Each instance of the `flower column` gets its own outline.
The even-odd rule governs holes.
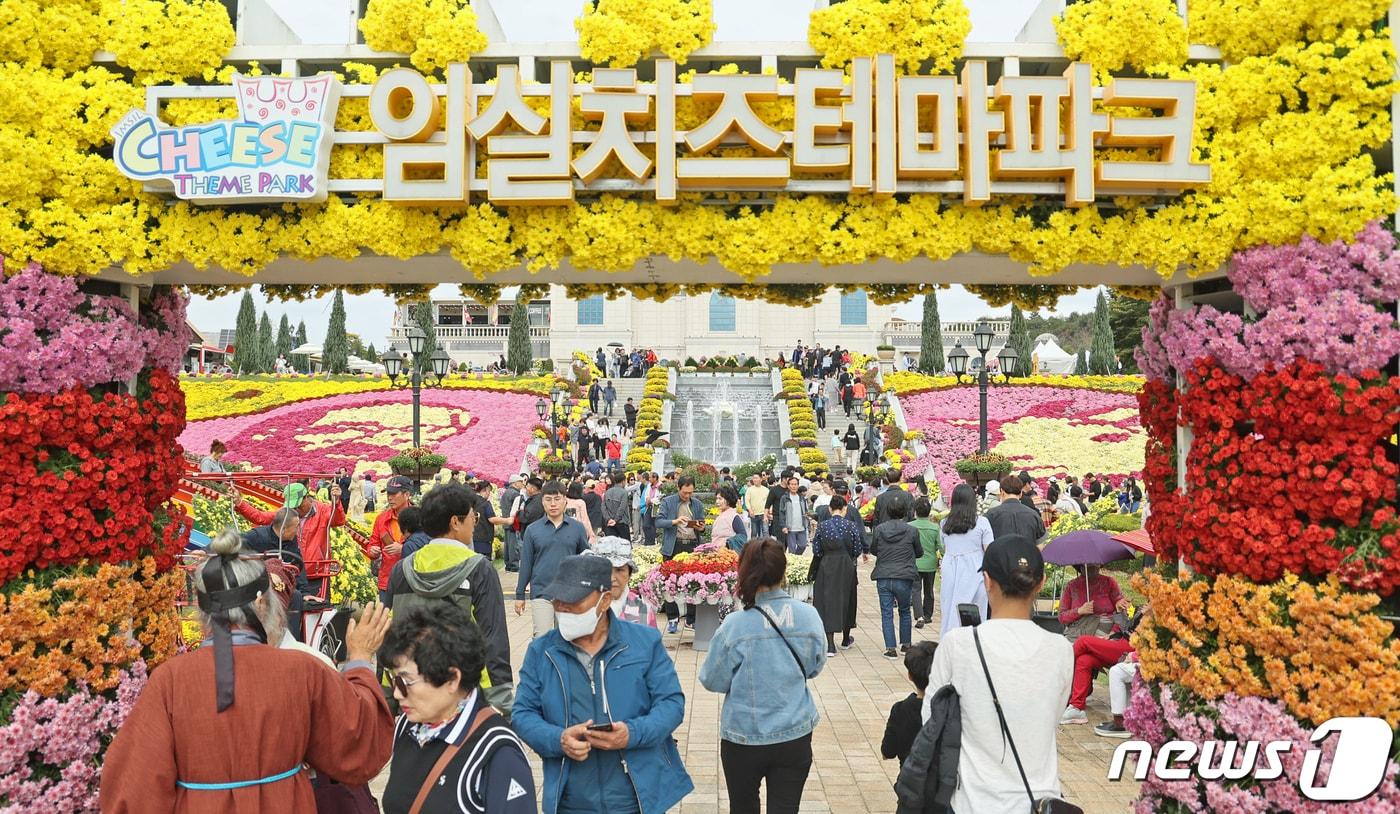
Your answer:
[[[172,566],[188,535],[188,518],[171,516],[168,502],[183,465],[177,439],[184,423],[184,400],[174,375],[188,344],[183,298],[165,292],[154,297],[139,317],[122,298],[85,295],[73,279],[53,277],[32,266],[0,283],[0,600],[0,807],[34,811],[95,811],[101,753],[132,704],[150,669],[174,653],[180,632],[173,604],[183,582]]]
[[[1400,296],[1400,260],[1394,235],[1374,222],[1349,243],[1322,244],[1307,238],[1299,245],[1250,249],[1233,257],[1228,277],[1245,302],[1244,317],[1205,305],[1176,308],[1165,297],[1154,305],[1138,360],[1149,380],[1139,400],[1149,436],[1144,477],[1153,505],[1147,525],[1160,556],[1180,563],[1139,580],[1154,610],[1135,638],[1145,682],[1138,685],[1126,721],[1135,734],[1159,747],[1168,740],[1291,741],[1283,778],[1273,782],[1147,779],[1138,810],[1313,810],[1298,788],[1311,781],[1302,761],[1313,728],[1338,716],[1375,716],[1400,725],[1400,642],[1393,637],[1400,582],[1400,523],[1396,509],[1396,465],[1391,438],[1400,415],[1400,381],[1382,372],[1400,350],[1400,333],[1388,309]],[[1379,792],[1358,804],[1364,811],[1393,811],[1400,802],[1393,746]],[[1326,771],[1337,748],[1335,737],[1321,747]],[[1311,778],[1312,786],[1324,785],[1325,771]]]

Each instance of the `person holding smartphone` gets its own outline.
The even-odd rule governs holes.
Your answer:
[[[587,554],[564,557],[546,593],[551,596],[558,627],[531,641],[522,664],[512,721],[515,731],[543,760],[542,811],[546,814],[587,811],[614,814],[659,814],[675,807],[694,787],[672,737],[684,718],[685,700],[673,663],[657,630],[618,618],[613,609],[613,563],[610,557]]]

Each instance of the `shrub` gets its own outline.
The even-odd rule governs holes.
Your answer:
[[[1142,521],[1140,515],[1128,514],[1110,514],[1103,517],[1099,522],[1099,528],[1110,533],[1120,533],[1135,530],[1142,527]]]
[[[694,368],[698,366],[698,364],[694,358],[694,357],[687,356],[684,362],[684,367]]]

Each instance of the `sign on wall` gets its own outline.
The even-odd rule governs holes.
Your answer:
[[[467,204],[476,196],[501,205],[570,203],[580,190],[639,195],[674,204],[685,191],[765,190],[795,194],[958,194],[967,205],[985,204],[996,196],[1061,194],[1067,206],[1085,206],[1104,196],[1171,194],[1210,183],[1210,166],[1191,161],[1197,86],[1189,80],[1123,78],[1097,88],[1090,64],[1072,63],[1061,76],[1004,76],[989,87],[986,61],[968,60],[958,76],[897,75],[892,55],[856,59],[849,71],[799,68],[791,85],[772,74],[702,74],[680,83],[673,60],[656,60],[654,82],[640,82],[634,69],[595,69],[591,85],[576,84],[569,61],[551,63],[548,84],[526,88],[517,65],[500,64],[494,84],[474,84],[468,64],[451,64],[441,85],[406,67],[383,72],[369,94],[370,117],[382,140],[384,175],[352,190],[377,192],[387,200],[436,205]],[[115,130],[117,164],[128,177],[167,184],[177,196],[201,203],[325,199],[338,83],[328,75],[312,79],[235,79],[241,120],[180,128],[166,128],[146,112],[133,111]],[[678,101],[688,98],[706,116],[689,129],[678,129]],[[792,98],[790,122],[772,121],[770,104],[781,97]],[[570,116],[575,106],[590,128],[574,131]],[[545,98],[546,116],[527,103],[530,96]],[[1123,149],[1149,149],[1131,156]]]
[[[334,136],[334,122],[340,95],[340,82],[332,75],[311,78],[233,77],[239,119],[170,128],[145,111],[133,110],[111,130],[115,140],[113,159],[125,176],[170,189],[179,198],[203,204],[226,204],[285,201],[322,201],[326,200],[328,167]]]

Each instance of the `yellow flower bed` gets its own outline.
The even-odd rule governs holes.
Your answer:
[[[412,64],[421,71],[430,72],[442,69],[452,62],[462,62],[487,47],[487,38],[478,28],[477,16],[466,0],[369,0],[364,16],[359,25],[367,44],[375,50],[408,53]]]
[[[1122,393],[1139,393],[1143,388],[1146,379],[1139,375],[1117,375],[1101,376],[1079,375],[1038,375],[1014,377],[1013,383],[1024,386],[1048,386]],[[946,375],[934,376],[910,371],[898,371],[884,375],[885,387],[900,396],[924,391],[946,389],[959,386],[956,377]]]
[[[1164,73],[1185,62],[1188,54],[1187,28],[1178,12],[1175,0],[1094,0],[1094,2],[1069,5],[1062,16],[1055,21],[1056,30],[1070,60],[1092,61],[1099,82],[1107,81],[1110,75],[1129,67],[1152,74]]]
[[[1000,199],[990,206],[968,207],[931,195],[891,198],[775,195],[772,205],[744,206],[753,195],[738,193],[730,206],[705,205],[689,194],[676,207],[615,195],[567,206],[503,208],[484,203],[459,207],[410,207],[371,198],[252,208],[199,207],[142,192],[107,159],[112,124],[143,102],[141,81],[218,65],[232,39],[229,23],[209,24],[212,0],[130,4],[73,2],[71,26],[38,0],[9,0],[0,42],[0,92],[8,101],[0,130],[0,154],[9,157],[0,176],[0,248],[14,268],[34,259],[56,273],[84,274],[119,264],[134,274],[166,269],[180,260],[253,274],[277,258],[355,257],[364,252],[405,259],[447,251],[483,284],[503,269],[556,267],[571,257],[575,266],[619,272],[652,255],[719,263],[740,283],[758,280],[776,263],[942,260],[973,251],[1007,256],[1037,275],[1053,275],[1073,263],[1150,267],[1165,277],[1216,269],[1240,247],[1294,242],[1306,233],[1325,241],[1355,235],[1364,224],[1396,209],[1390,175],[1378,172],[1371,153],[1389,141],[1393,53],[1383,19],[1388,4],[1372,0],[1341,4],[1327,0],[1206,0],[1191,3],[1190,39],[1222,48],[1229,63],[1182,66],[1176,27],[1139,25],[1126,0],[1071,5],[1059,33],[1069,52],[1100,67],[1141,58],[1162,74],[1201,82],[1195,152],[1212,166],[1213,185],[1171,198],[1102,199],[1099,205],[1070,210],[1036,197]],[[474,50],[462,0],[374,0],[363,24],[371,43],[400,48],[425,65],[436,65]],[[821,12],[812,30],[833,32],[824,50],[841,62],[845,19],[852,37],[871,35],[851,13],[867,5],[880,14],[906,11],[897,37],[870,44],[945,61],[953,57],[964,11],[957,2],[880,3],[851,0]],[[726,294],[809,303],[825,286],[726,288]],[[215,118],[228,104],[220,99],[171,104],[171,117],[194,123]],[[362,144],[335,149],[333,166],[378,165],[378,151]],[[139,79],[87,65],[96,50],[114,50]],[[127,22],[174,46],[133,51]],[[638,297],[665,297],[683,290],[676,283],[628,286]],[[921,292],[919,286],[876,286],[871,296],[889,302]],[[791,119],[791,100],[778,100],[762,113],[777,126]],[[135,7],[130,21],[108,25],[101,9]],[[983,287],[978,292],[999,302],[1016,295],[1011,287]],[[354,99],[343,115],[366,127],[362,104]],[[656,0],[667,13],[694,7],[679,0]],[[422,285],[387,287],[396,295],[421,295]],[[358,81],[372,81],[373,71],[345,64]],[[301,295],[295,287],[273,286],[275,295]],[[681,127],[701,111],[680,110]],[[598,285],[572,287],[575,295],[597,290]],[[224,79],[228,67],[203,73]]]
[[[824,55],[822,65],[831,68],[848,67],[854,58],[890,53],[894,55],[897,65],[906,72],[919,72],[923,63],[931,61],[933,73],[952,73],[963,48],[963,44],[971,29],[969,14],[963,0],[846,0],[812,12],[810,19],[808,38],[814,50]]]
[[[1375,594],[1345,591],[1334,578],[1314,587],[1291,574],[1277,582],[1263,586],[1225,575],[1212,581],[1172,582],[1151,574],[1135,578],[1134,585],[1147,596],[1153,611],[1134,636],[1144,679],[1174,682],[1207,699],[1217,699],[1226,693],[1277,698],[1297,717],[1317,724],[1335,716],[1378,716],[1394,727],[1400,723],[1400,639],[1392,638],[1392,625],[1373,613],[1380,600]]]
[[[711,0],[601,0],[583,4],[583,13],[575,22],[582,56],[589,61],[614,67],[630,67],[643,57],[658,51],[684,65],[691,52],[710,43],[715,30]]]
[[[369,378],[361,380],[330,380],[304,377],[294,378],[259,377],[243,378],[217,378],[183,377],[180,382],[186,401],[186,419],[190,421],[250,414],[305,400],[345,394],[390,390],[389,381],[384,378]],[[507,379],[483,379],[448,377],[441,386],[448,389],[476,389],[547,394],[552,378],[539,376]]]

